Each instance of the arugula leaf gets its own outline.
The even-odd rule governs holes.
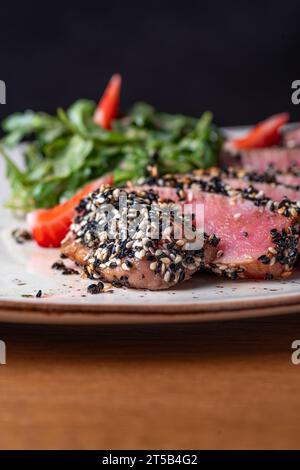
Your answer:
[[[67,112],[67,115],[70,121],[75,127],[81,135],[87,135],[89,128],[89,124],[91,123],[95,108],[95,104],[93,101],[85,100],[77,100],[74,104],[70,106]]]
[[[58,154],[53,162],[53,175],[60,178],[65,178],[74,172],[80,169],[84,164],[86,158],[92,150],[93,146],[93,142],[89,140],[84,140],[80,135],[75,135],[70,138],[68,143]]]
[[[131,147],[124,149],[125,155],[120,164],[113,173],[115,183],[118,184],[124,183],[127,181],[134,181],[144,176],[145,176],[147,164],[149,163],[149,158],[147,153],[144,149],[137,147]]]
[[[14,147],[21,141],[31,138],[24,151],[25,170],[21,171],[8,156],[0,150],[6,162],[8,176],[11,186],[11,196],[7,204],[14,210],[26,211],[41,207],[50,207],[70,197],[86,183],[109,172],[114,174],[116,184],[121,185],[129,180],[136,181],[147,174],[149,166],[156,164],[160,174],[173,173],[186,173],[198,168],[205,168],[217,164],[218,155],[222,144],[222,136],[212,121],[212,113],[205,112],[200,119],[179,115],[156,112],[153,107],[145,103],[136,103],[125,117],[115,120],[111,132],[101,128],[92,121],[96,104],[92,101],[83,99],[77,101],[66,110],[58,108],[56,116],[28,111],[13,114],[4,120],[3,125],[6,134],[2,140],[3,145]]]
[[[12,180],[23,182],[26,178],[24,173],[22,172],[8,155],[4,149],[3,146],[0,146],[0,152],[6,162],[7,168],[7,173],[8,177]]]

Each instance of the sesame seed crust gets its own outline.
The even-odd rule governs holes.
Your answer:
[[[258,190],[250,184],[248,187],[240,189],[238,188],[233,188],[228,184],[222,180],[222,175],[227,173],[223,173],[218,169],[213,169],[209,172],[205,172],[201,170],[197,171],[193,174],[184,176],[180,175],[166,175],[156,178],[150,177],[139,181],[141,185],[176,188],[176,193],[180,201],[187,188],[215,194],[219,194],[230,198],[234,201],[241,199],[252,201],[258,207],[263,207],[271,212],[280,214],[286,217],[291,217],[295,218],[300,216],[300,208],[298,203],[285,197],[280,201],[274,201],[263,193],[263,191]],[[253,183],[256,177],[253,176]]]
[[[176,205],[172,202],[160,199],[157,193],[152,190],[131,191],[105,186],[94,192],[80,202],[76,209],[77,215],[66,238],[62,244],[62,249],[71,242],[85,248],[84,273],[90,279],[100,279],[104,281],[108,272],[113,276],[113,286],[118,287],[125,286],[136,287],[131,281],[133,273],[137,274],[137,269],[145,269],[156,279],[155,288],[167,288],[188,279],[192,274],[207,265],[206,252],[210,252],[209,263],[215,256],[219,240],[213,235],[209,237],[203,233],[204,243],[202,248],[193,250],[186,248],[190,240],[185,238],[174,239],[174,230],[178,220],[172,210]],[[109,206],[112,211],[115,230],[113,234],[104,210]],[[169,224],[167,228],[164,227],[164,208],[169,210]],[[127,217],[127,233],[125,237],[122,236],[124,215]],[[126,207],[120,205],[121,199],[125,194],[127,198]],[[156,228],[154,228],[151,216],[155,212],[156,218]],[[153,239],[153,230],[157,237]],[[145,279],[145,288],[149,288]],[[185,216],[181,214],[182,220]],[[133,225],[135,230],[131,231]]]

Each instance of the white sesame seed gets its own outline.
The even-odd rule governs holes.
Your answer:
[[[141,230],[137,232],[136,235],[136,239],[142,239],[144,234],[145,233]]]
[[[157,262],[154,262],[150,264],[150,270],[154,271],[155,270],[157,266]]]
[[[126,271],[129,271],[131,269],[125,264],[127,263],[122,263],[121,268]]]
[[[135,257],[141,260],[142,259],[144,258],[146,253],[145,250],[142,249],[142,250],[135,252]]]
[[[295,208],[291,208],[290,213],[291,211],[291,215],[294,217],[297,217],[298,215],[298,214]]]
[[[120,194],[120,190],[118,188],[114,190],[113,193],[113,197],[116,199],[118,199]]]
[[[222,271],[226,270],[227,269],[225,265],[217,264],[218,269]]]
[[[104,231],[99,234],[99,238],[101,243],[105,242],[107,240],[108,236],[107,232]]]

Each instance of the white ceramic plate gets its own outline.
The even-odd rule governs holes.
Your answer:
[[[87,295],[87,285],[92,282],[75,275],[65,277],[59,272],[51,269],[52,263],[59,259],[59,251],[54,249],[40,249],[33,241],[20,246],[10,236],[12,229],[20,226],[22,222],[12,217],[9,212],[0,208],[0,321],[30,323],[93,324],[114,323],[177,322],[204,321],[291,313],[300,311],[300,273],[295,273],[292,278],[283,281],[232,281],[208,275],[197,275],[192,280],[173,290],[154,292],[122,288],[98,295]],[[0,200],[4,201],[9,189],[5,178],[3,161],[0,165]],[[42,299],[34,297],[40,288],[43,293]],[[20,152],[15,157],[20,159]],[[67,260],[67,266],[72,264]]]

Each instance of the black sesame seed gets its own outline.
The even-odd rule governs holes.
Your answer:
[[[36,293],[36,298],[41,298],[42,296],[42,290],[38,290],[37,295]]]
[[[96,284],[90,284],[87,289],[88,293],[93,294],[97,294],[101,292],[103,290],[104,286],[103,282],[100,281]]]
[[[269,264],[271,260],[270,259],[268,256],[264,255],[261,256],[257,259],[262,262],[264,264]]]
[[[209,244],[214,247],[216,247],[218,244],[220,240],[221,239],[217,238],[215,234],[214,234],[210,236],[209,240]]]
[[[265,278],[265,280],[271,280],[275,277],[270,273],[266,273]]]
[[[25,229],[16,229],[12,231],[12,236],[18,244],[23,244],[28,241],[32,240],[32,236],[30,232],[29,232]]]
[[[65,275],[78,275],[79,273],[79,271],[75,270],[76,269],[66,267],[63,271],[62,269],[62,274]]]
[[[55,270],[64,270],[66,268],[65,264],[61,261],[57,261],[52,264],[51,268]]]
[[[167,249],[171,250],[176,244],[176,242],[174,241],[167,244]]]

